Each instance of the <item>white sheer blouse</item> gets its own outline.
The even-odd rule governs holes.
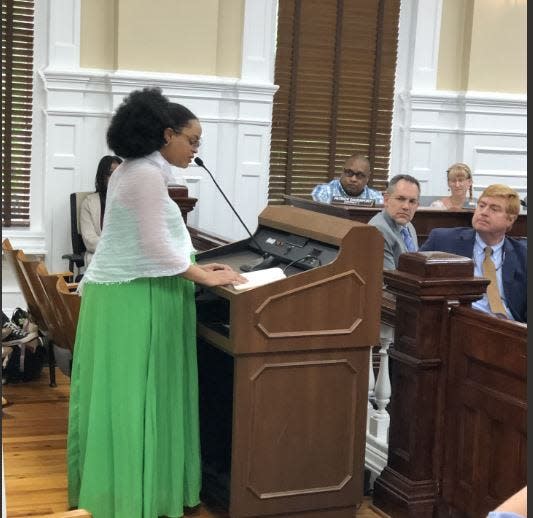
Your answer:
[[[173,178],[170,165],[158,151],[138,159],[127,159],[113,172],[108,186],[105,217],[101,236],[94,255],[80,284],[79,291],[86,282],[103,283],[120,283],[143,277],[155,277],[177,275],[187,270],[191,263],[191,255],[194,251],[190,236],[183,220],[179,207],[168,195],[167,185]]]

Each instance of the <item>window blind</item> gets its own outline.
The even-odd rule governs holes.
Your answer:
[[[2,0],[2,163],[2,227],[21,226],[29,226],[31,144],[32,134],[32,96],[33,76],[34,0]]]
[[[318,183],[324,183],[337,176],[346,158],[356,152],[368,155],[373,173],[368,184],[379,190],[385,189],[388,175],[400,0],[279,0],[277,50],[275,69],[275,83],[280,86],[274,97],[271,145],[269,203],[283,203],[283,194],[309,198],[312,188]]]

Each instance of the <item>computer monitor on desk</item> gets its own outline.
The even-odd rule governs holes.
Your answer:
[[[312,511],[326,513],[330,518],[352,516],[362,500],[369,356],[370,347],[378,344],[381,306],[382,264],[377,259],[383,251],[382,237],[374,227],[289,206],[269,206],[260,215],[254,246],[249,239],[198,254],[197,263],[217,261],[237,266],[262,258],[257,245],[273,255],[286,270],[286,278],[242,292],[230,287],[203,288],[198,297],[198,338],[203,474],[203,498],[227,505],[232,517],[292,514],[296,518]],[[296,261],[300,257],[310,256],[315,260]]]

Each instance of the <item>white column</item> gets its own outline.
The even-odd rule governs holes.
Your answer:
[[[397,61],[395,77],[393,114],[391,136],[390,177],[403,172],[413,173],[412,169],[415,158],[411,156],[413,152],[410,145],[411,135],[411,96],[413,92],[434,92],[436,87],[438,67],[438,59],[442,10],[442,0],[401,0],[398,41]]]
[[[50,68],[65,69],[79,69],[80,59],[80,24],[81,0],[48,0],[49,10],[49,32],[48,39],[49,45],[48,49],[49,55],[48,65]]]
[[[414,43],[414,52],[411,88],[413,90],[434,91],[436,87],[438,67],[438,61],[442,6],[442,0],[424,0],[418,2],[416,12],[416,20],[415,31],[416,37]]]
[[[245,4],[242,53],[241,80],[247,82],[273,84],[276,49],[277,27],[277,0],[246,0]]]

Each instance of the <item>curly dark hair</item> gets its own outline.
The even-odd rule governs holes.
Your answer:
[[[112,118],[107,134],[107,144],[116,154],[126,158],[139,158],[162,148],[165,143],[163,131],[167,128],[172,128],[178,132],[192,120],[198,119],[188,108],[176,103],[172,103],[161,92],[161,88],[146,88],[131,92],[123,101]]]
[[[110,175],[111,165],[115,162],[118,164],[122,163],[122,159],[117,156],[107,155],[102,157],[98,164],[97,171],[95,179],[95,192],[106,193],[107,189],[107,185],[106,178]]]

